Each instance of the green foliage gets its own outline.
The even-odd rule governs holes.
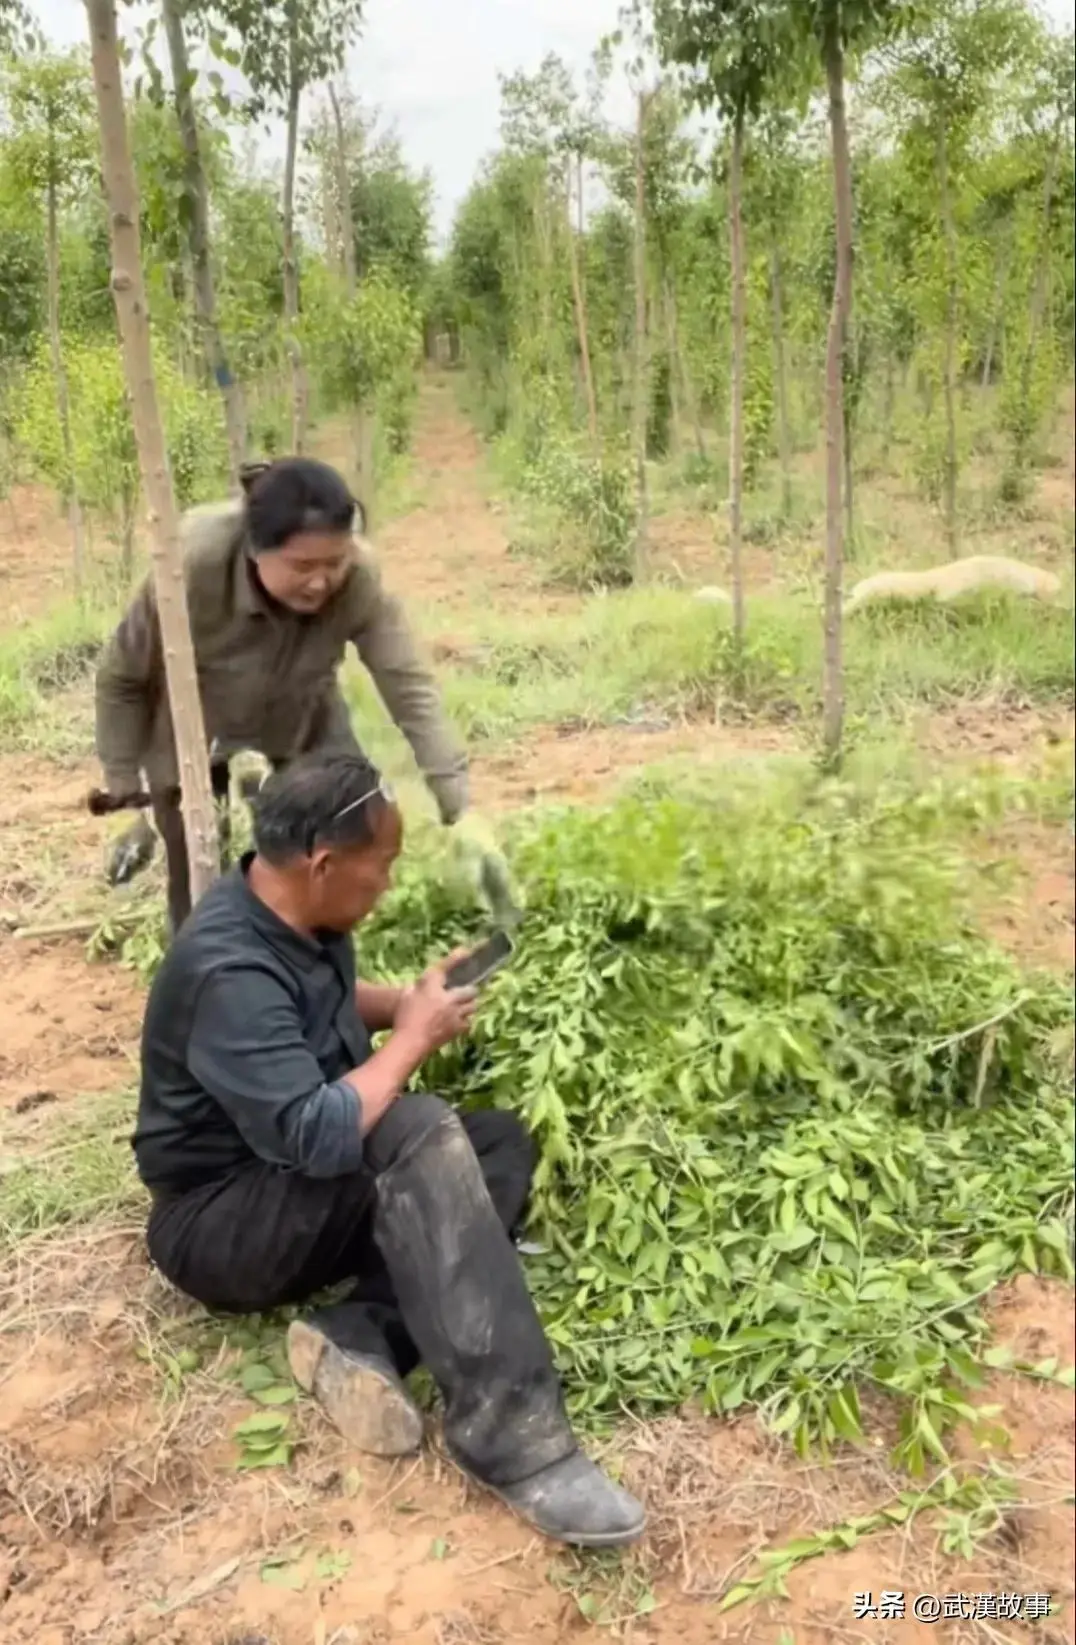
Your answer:
[[[624,451],[608,451],[600,456],[581,450],[577,443],[552,432],[542,441],[532,461],[522,470],[521,491],[537,505],[552,540],[546,548],[553,576],[577,588],[618,588],[631,583],[636,514],[633,470],[629,457]]]
[[[907,1530],[921,1513],[942,1509],[947,1517],[943,1541],[946,1553],[958,1550],[965,1559],[973,1557],[978,1543],[999,1532],[1004,1522],[1003,1508],[1018,1495],[1014,1481],[995,1473],[958,1480],[949,1468],[923,1489],[902,1491],[893,1501],[876,1510],[762,1552],[758,1559],[762,1574],[745,1577],[726,1591],[719,1607],[721,1611],[767,1599],[788,1597],[787,1578],[801,1565],[815,1558],[855,1547],[866,1537],[901,1528]],[[954,1526],[968,1527],[954,1539]]]
[[[767,266],[762,258],[752,260],[748,275],[748,338],[744,395],[744,485],[749,491],[756,483],[763,465],[772,452],[775,408],[772,350],[768,323],[769,285]]]
[[[728,611],[652,586],[592,601],[579,613],[513,623],[501,614],[475,634],[474,658],[440,670],[450,714],[470,741],[505,738],[532,726],[667,726],[683,716],[724,719],[729,710],[736,663]],[[993,701],[1068,700],[1074,688],[1071,605],[1044,609],[1023,600],[972,598],[949,610],[933,607],[867,608],[847,624],[846,661],[849,710],[874,731],[919,705],[947,705],[956,697],[990,697]],[[758,595],[746,648],[738,712],[782,720],[815,717],[822,642],[814,603]],[[348,690],[365,707],[371,697],[356,675],[347,676]]]
[[[352,173],[351,203],[356,245],[356,266],[360,281],[379,271],[414,298],[418,297],[429,272],[433,184],[428,172],[417,176],[406,162],[396,137],[386,134],[369,147]]]
[[[528,922],[515,965],[492,987],[469,1046],[446,1053],[423,1077],[456,1100],[516,1108],[541,1142],[534,1215],[551,1252],[528,1269],[580,1415],[673,1405],[700,1391],[716,1411],[754,1403],[801,1447],[860,1436],[857,1389],[885,1388],[907,1412],[899,1459],[920,1472],[950,1422],[966,1413],[983,1326],[981,1298],[1003,1276],[1024,1268],[1072,1278],[1072,1103],[1049,1049],[1050,1034],[1072,1018],[1064,986],[1024,976],[962,921],[955,865],[939,843],[936,812],[916,798],[820,785],[791,807],[729,795],[700,809],[672,802],[626,803],[600,814],[561,814],[521,831],[515,861],[527,890]],[[371,974],[408,972],[459,938],[459,915],[430,877],[405,880],[362,935],[363,962]]]
[[[691,90],[702,106],[715,107],[728,118],[757,116],[782,82],[788,83],[792,61],[801,54],[796,29],[800,22],[793,4],[781,8],[779,13],[752,0],[657,0],[654,11],[659,47],[666,59],[692,72]]]
[[[91,1109],[80,1105],[50,1134],[48,1150],[42,1155],[4,1159],[0,1168],[0,1250],[9,1251],[25,1238],[63,1226],[79,1225],[141,1204],[144,1196],[131,1167],[129,1143],[131,1092],[96,1100]]]
[[[23,0],[0,0],[0,56],[14,55],[18,52],[40,49],[42,40],[39,24],[33,13]]]
[[[191,208],[187,196],[186,155],[173,106],[143,96],[134,99],[128,113],[132,154],[135,163],[140,213],[140,232],[144,258],[168,263],[179,273],[188,250],[188,233]],[[200,153],[208,187],[213,193],[224,186],[225,138],[206,107],[197,107]]]
[[[64,347],[69,381],[74,472],[69,472],[56,410],[56,393],[49,352],[43,342],[22,383],[15,435],[36,471],[64,496],[74,483],[88,507],[111,511],[114,507],[124,521],[130,519],[139,485],[138,464],[121,359],[115,342],[87,343],[71,340]]]
[[[84,50],[50,53],[7,60],[0,83],[0,107],[5,125],[4,162],[28,189],[42,193],[51,187],[59,197],[69,197],[89,180],[96,158],[96,127],[88,59]]]
[[[727,439],[729,355],[726,141],[699,142],[685,125],[684,99],[747,115],[744,214],[749,276],[744,460],[749,484],[762,487],[776,453],[775,330],[779,324],[789,447],[815,444],[822,405],[824,350],[834,279],[833,184],[824,110],[810,102],[831,46],[843,48],[845,76],[858,81],[853,176],[856,236],[856,294],[843,374],[846,429],[856,468],[900,445],[930,499],[998,426],[1013,450],[1004,494],[1018,496],[1072,364],[1072,52],[1019,0],[962,0],[944,13],[877,2],[766,7],[751,0],[661,0],[653,17],[657,54],[686,71],[686,81],[661,85],[650,106],[644,148],[651,380],[647,449],[655,462],[692,441],[702,467]],[[509,436],[532,464],[549,425],[568,440],[587,427],[569,269],[567,219],[576,224],[579,184],[572,167],[583,156],[585,222],[576,228],[601,438],[616,442],[629,426],[634,295],[631,249],[635,186],[634,137],[605,127],[603,106],[582,99],[563,65],[550,57],[536,73],[504,81],[503,148],[489,161],[458,212],[439,299],[445,310],[453,293],[468,374],[464,401],[485,433]],[[951,441],[942,398],[950,359],[955,369],[955,438]],[[939,137],[945,136],[948,212],[942,222]],[[781,269],[780,321],[772,315],[771,259]],[[972,388],[983,371],[1002,393],[978,398]],[[909,367],[921,386],[923,403],[910,410]],[[595,58],[595,85],[609,66]],[[855,511],[861,547],[866,521]],[[542,424],[551,399],[558,416]],[[598,207],[599,180],[610,200]]]
[[[55,608],[47,617],[6,636],[0,651],[0,750],[38,748],[52,733],[66,753],[84,750],[86,729],[73,721],[70,701],[54,716],[49,713],[53,696],[76,686],[88,693],[91,672],[102,641],[117,617],[111,607],[88,599]]]
[[[1026,484],[1026,469],[1041,453],[1041,439],[1058,399],[1058,388],[1066,369],[1060,341],[1054,328],[1044,326],[1034,312],[1035,297],[1032,291],[1022,310],[1011,318],[1007,331],[1007,367],[1000,391],[998,420],[1010,443],[1009,479]],[[1040,236],[1035,236],[1035,250],[1038,254]]]
[[[392,385],[412,382],[422,340],[418,311],[410,296],[377,270],[360,284],[352,300],[331,288],[321,294],[304,321],[304,330],[316,355],[322,387],[330,407],[371,408]],[[398,405],[401,388],[396,387]]]
[[[378,398],[379,419],[390,457],[402,455],[408,450],[418,393],[418,381],[415,372],[398,370],[383,387]]]
[[[220,265],[217,287],[218,316],[230,358],[238,374],[247,382],[280,368],[283,358],[281,323],[283,311],[283,252],[279,205],[276,190],[268,181],[255,177],[245,176],[230,178],[220,203],[220,221],[215,230],[214,245]]]
[[[290,1416],[273,1411],[263,1411],[243,1420],[234,1430],[234,1437],[238,1443],[237,1469],[244,1471],[287,1465],[290,1461],[294,1450],[294,1441],[290,1434]]]
[[[647,456],[651,459],[661,459],[669,454],[672,407],[671,383],[672,379],[672,364],[667,350],[661,350],[652,362],[650,372],[650,402],[648,412],[646,438]]]
[[[69,474],[56,413],[55,389],[48,350],[42,343],[21,384],[14,423],[15,436],[34,468],[62,494],[73,480],[84,503],[114,521],[128,540],[139,490],[138,461],[120,352],[112,339],[65,341],[75,473]],[[228,469],[219,401],[215,397],[184,380],[160,346],[155,351],[155,372],[177,500],[182,508],[217,494]]]
[[[0,370],[12,359],[25,358],[32,350],[36,334],[44,323],[45,294],[44,247],[40,224],[24,203],[13,197],[0,185]]]
[[[821,782],[741,787],[725,779],[701,803],[641,796],[600,813],[550,813],[517,826],[513,852],[529,908],[515,963],[492,985],[470,1042],[445,1052],[423,1072],[427,1085],[465,1104],[510,1106],[526,1118],[542,1147],[533,1212],[549,1251],[527,1267],[579,1417],[603,1422],[623,1406],[652,1411],[698,1395],[724,1413],[752,1404],[800,1449],[862,1438],[861,1394],[882,1389],[903,1413],[895,1460],[917,1474],[944,1455],[950,1425],[990,1419],[972,1403],[987,1363],[982,1298],[997,1281],[1021,1269],[1072,1278],[1072,1101],[1055,1042],[1072,1028],[1071,994],[1059,981],[1026,975],[969,928],[960,909],[961,864],[948,845],[982,806],[978,790]],[[118,1107],[72,1119],[44,1156],[0,1173],[0,1231],[5,1241],[140,1201]],[[364,974],[407,976],[460,940],[478,917],[461,913],[430,855],[411,865],[361,935]],[[284,1466],[291,1456],[294,1385],[255,1321],[228,1328],[229,1345],[247,1349],[233,1375],[261,1411],[238,1428],[240,1467]],[[935,1506],[948,1512],[953,1539],[987,1534],[990,1500],[939,1482],[879,1510],[888,1525]],[[846,1539],[837,1529],[772,1553],[727,1603],[760,1595],[767,1579]],[[1044,1360],[1027,1373],[1066,1381],[1069,1370]],[[885,1527],[874,1517],[844,1527],[853,1540]]]
[[[167,366],[157,370],[158,393],[161,398],[170,468],[178,504],[182,509],[220,496],[226,485],[227,453],[220,403],[216,394],[199,388]]]
[[[62,333],[103,336],[115,341],[115,308],[110,286],[111,262],[107,218],[102,201],[94,194],[88,194],[78,202],[72,202],[63,213],[60,237],[60,320]]]
[[[247,107],[250,114],[262,117],[268,110],[285,111],[291,93],[330,76],[341,66],[348,44],[356,37],[361,23],[362,0],[320,0],[300,7],[291,0],[215,0],[191,12],[191,24],[204,31],[211,50],[218,59],[240,70],[250,90]]]

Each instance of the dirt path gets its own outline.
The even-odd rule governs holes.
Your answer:
[[[824,1645],[845,1639],[893,1645],[996,1645],[996,1638],[1064,1645],[1073,1637],[1070,1488],[1074,1454],[1070,1393],[996,1377],[980,1398],[1003,1408],[1021,1500],[965,1561],[943,1553],[944,1517],[929,1516],[807,1564],[792,1573],[786,1602],[722,1614],[715,1603],[732,1574],[753,1570],[755,1550],[846,1522],[907,1489],[874,1451],[841,1453],[830,1467],[805,1466],[759,1431],[751,1418],[719,1425],[690,1414],[627,1430],[617,1445],[626,1477],[645,1494],[653,1518],[645,1546],[625,1562],[577,1558],[544,1545],[461,1480],[433,1444],[422,1460],[391,1466],[349,1454],[311,1406],[291,1418],[299,1448],[291,1468],[262,1475],[236,1474],[231,1429],[251,1411],[212,1357],[178,1384],[166,1375],[166,1340],[184,1320],[181,1304],[147,1273],[135,1231],[108,1227],[25,1250],[5,1300],[31,1323],[8,1333],[0,1419],[0,1639],[42,1645],[492,1645],[572,1645],[596,1617],[613,1637],[653,1645]],[[853,1597],[886,1589],[914,1594],[1050,1593],[1059,1609],[1050,1623],[997,1635],[952,1623],[882,1622],[857,1632]],[[1023,1357],[1072,1363],[1075,1347],[1067,1296],[1028,1276],[1007,1290],[997,1307],[998,1336]]]
[[[376,532],[376,545],[387,580],[408,602],[424,611],[440,638],[450,633],[453,616],[476,610],[503,609],[516,617],[531,610],[543,615],[580,605],[578,597],[553,595],[542,589],[533,564],[510,553],[505,508],[485,489],[481,440],[456,407],[452,380],[434,379],[425,389],[419,403],[413,445],[414,466],[422,487],[419,505]]]

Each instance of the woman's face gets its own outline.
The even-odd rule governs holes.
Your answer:
[[[341,533],[312,531],[295,534],[280,548],[256,554],[254,558],[259,579],[267,594],[281,605],[301,615],[315,615],[339,591],[354,563],[354,543],[350,531]]]

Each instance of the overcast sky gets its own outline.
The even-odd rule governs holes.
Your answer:
[[[547,52],[556,52],[582,77],[598,39],[616,26],[620,0],[454,0],[368,0],[366,29],[349,62],[349,82],[368,106],[376,107],[398,131],[410,164],[431,171],[435,181],[437,229],[443,235],[482,158],[497,145],[499,120],[498,72],[533,71]],[[36,8],[52,38],[65,44],[85,41],[88,37],[82,0],[37,0]],[[1072,27],[1076,0],[1044,0],[1045,11],[1061,25]],[[628,121],[631,103],[625,87],[610,100],[611,117]],[[278,155],[283,147],[279,131],[265,139],[266,154]],[[131,14],[121,5],[121,28]]]

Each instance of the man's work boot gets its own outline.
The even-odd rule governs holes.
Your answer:
[[[423,1420],[391,1363],[377,1355],[351,1352],[338,1346],[314,1322],[296,1319],[289,1327],[287,1341],[289,1363],[295,1380],[305,1392],[312,1393],[343,1437],[359,1451],[383,1457],[398,1457],[419,1449],[423,1435]]]
[[[574,1546],[593,1548],[624,1546],[637,1540],[646,1526],[646,1513],[641,1503],[611,1480],[580,1451],[524,1480],[495,1487],[486,1486],[522,1519],[549,1538]]]
[[[567,1416],[551,1350],[528,1291],[517,1254],[488,1192],[475,1153],[457,1116],[434,1097],[418,1094],[402,1098],[369,1133],[366,1157],[378,1180],[374,1230],[409,1337],[443,1395],[445,1448],[460,1468],[549,1538],[584,1547],[617,1546],[636,1540],[646,1523],[643,1508],[580,1453]]]

